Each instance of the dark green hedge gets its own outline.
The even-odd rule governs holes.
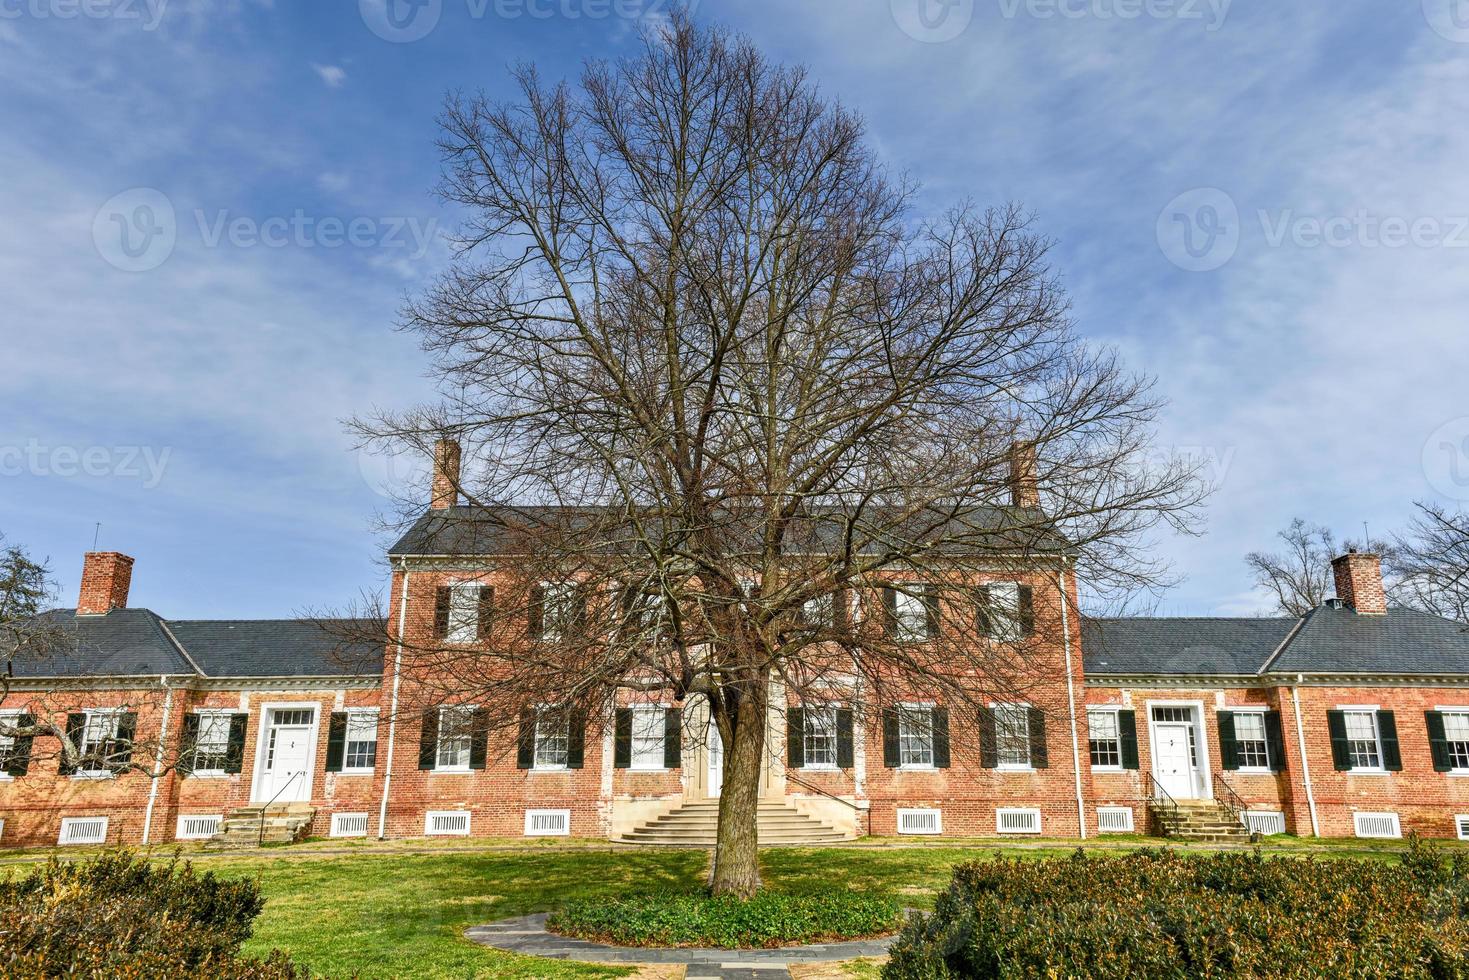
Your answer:
[[[1264,977],[1469,978],[1469,864],[1458,858],[1448,861],[1416,841],[1402,866],[1353,860],[1265,859],[1257,853],[1191,857],[1151,850],[1122,857],[1089,857],[1079,851],[1072,859],[1049,861],[999,860],[959,866],[932,916],[916,919],[904,930],[882,975],[889,980],[939,980],[943,978],[1140,977],[1157,978]]]
[[[295,980],[307,975],[278,953],[265,961],[241,958],[237,954],[263,904],[256,882],[216,878],[212,873],[198,874],[188,863],[150,863],[122,850],[83,862],[65,863],[55,859],[24,874],[13,874],[0,881],[0,976],[21,978],[62,977],[207,977],[228,980]]]
[[[577,938],[630,946],[702,946],[726,948],[775,947],[785,945],[870,937],[896,931],[901,920],[901,904],[892,897],[841,892],[818,895],[793,895],[763,892],[746,901],[728,897],[715,898],[702,894],[657,893],[614,900],[588,900],[575,902],[550,916],[548,930]]]

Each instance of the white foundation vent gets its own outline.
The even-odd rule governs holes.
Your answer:
[[[177,821],[175,837],[179,840],[187,840],[206,839],[212,837],[220,830],[222,823],[222,815],[218,814],[211,815],[180,815]]]
[[[425,836],[469,836],[471,814],[467,811],[428,811],[425,816]]]
[[[331,837],[367,837],[369,815],[365,813],[336,813],[332,815],[329,833]]]
[[[1134,810],[1129,807],[1099,807],[1097,811],[1098,829],[1100,833],[1128,833],[1134,831]]]
[[[1250,831],[1264,835],[1284,834],[1286,830],[1286,824],[1283,812],[1273,811],[1248,811],[1244,814],[1245,822]]]
[[[529,836],[567,836],[570,832],[570,810],[533,809],[526,811],[524,835]]]
[[[1354,814],[1355,833],[1358,838],[1401,838],[1401,831],[1399,816],[1395,813],[1371,813],[1359,812]]]
[[[62,818],[58,845],[97,844],[106,842],[109,817],[104,817]]]
[[[897,809],[897,829],[899,834],[912,835],[934,835],[942,833],[942,815],[940,809]]]

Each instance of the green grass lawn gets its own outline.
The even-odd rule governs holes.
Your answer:
[[[285,848],[247,857],[207,860],[200,865],[226,874],[258,877],[268,901],[245,952],[258,956],[279,947],[313,970],[330,976],[550,978],[620,976],[627,971],[511,955],[483,948],[462,938],[465,927],[530,912],[551,910],[567,899],[621,895],[651,889],[696,889],[707,874],[707,852],[680,850],[617,851],[524,849],[451,853],[403,854],[390,848],[345,850],[331,856],[292,856]],[[1030,860],[1072,853],[1073,845],[1026,849],[976,842],[950,846],[766,850],[762,856],[766,887],[797,892],[839,889],[894,891],[910,906],[928,909],[956,863],[994,857],[997,851]],[[1319,856],[1395,859],[1398,841],[1392,846],[1324,849]],[[1292,856],[1305,849],[1287,838],[1267,845],[1268,852]]]

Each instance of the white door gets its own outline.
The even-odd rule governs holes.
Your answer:
[[[269,730],[261,787],[260,802],[305,802],[310,800],[310,770],[313,726],[306,724],[281,724],[272,720]]]
[[[723,749],[721,737],[716,724],[711,720],[708,729],[707,748],[708,770],[708,776],[707,780],[709,797],[716,798],[721,795],[722,787],[723,763]]]
[[[1153,754],[1154,775],[1161,787],[1175,799],[1196,797],[1193,765],[1189,742],[1190,723],[1155,723]]]

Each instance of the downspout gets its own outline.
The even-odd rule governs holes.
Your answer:
[[[1076,704],[1075,683],[1072,668],[1073,660],[1069,626],[1069,603],[1065,587],[1065,571],[1058,572],[1058,588],[1062,601],[1061,605],[1069,713],[1069,720],[1073,757],[1073,767],[1080,836],[1084,841],[1087,837],[1087,823],[1080,765],[1079,736],[1076,717]]]
[[[386,824],[393,767],[400,684],[401,665],[406,619],[406,610],[411,572],[407,568],[406,561],[400,561],[404,576],[402,593],[400,598],[399,619],[393,666],[393,679],[390,700],[389,724],[383,793],[380,806],[378,839],[385,839]]]
[[[1291,689],[1304,782],[1312,828],[1312,836],[1320,837],[1317,811],[1310,772],[1298,690],[1298,686],[1294,685]],[[1296,680],[1298,685],[1303,681],[1303,675],[1298,674]]]
[[[149,844],[151,827],[158,789],[159,782],[162,775],[164,750],[169,729],[174,689],[167,684],[167,675],[160,675],[160,684],[165,690],[165,700],[162,715],[159,739],[154,763],[141,838],[141,843],[145,846]]]

